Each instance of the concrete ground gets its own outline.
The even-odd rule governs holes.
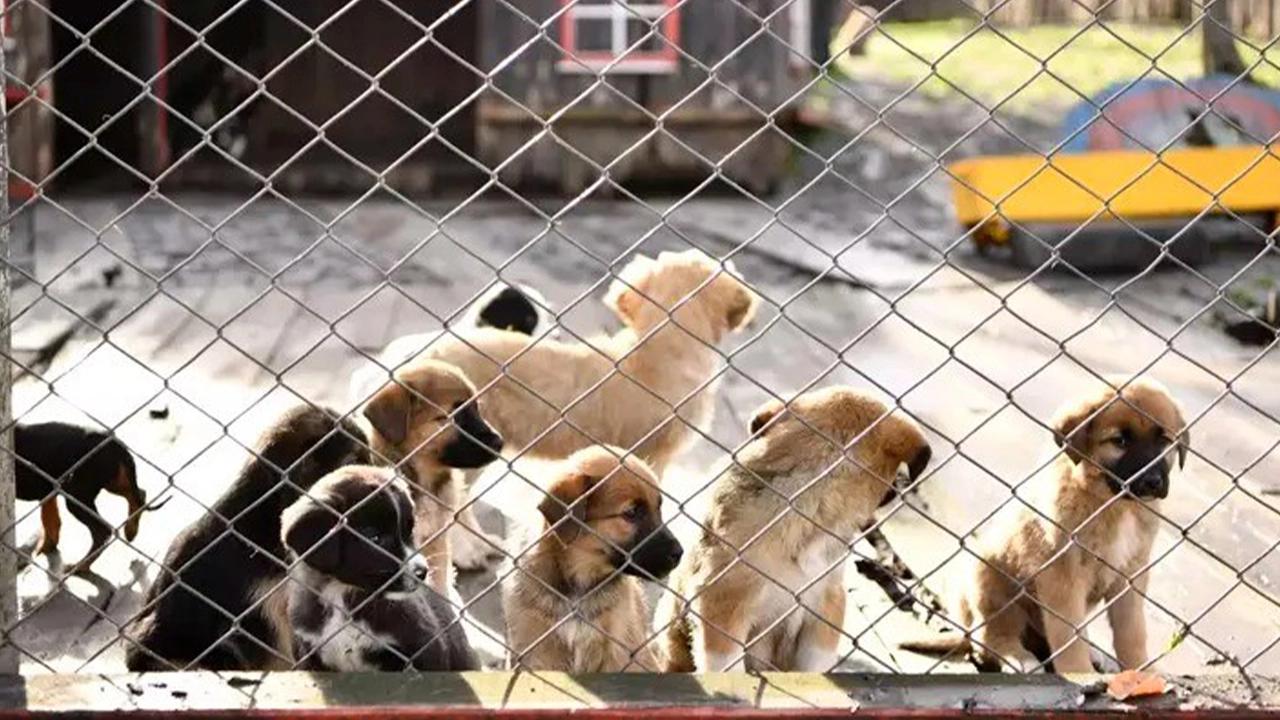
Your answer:
[[[1280,258],[1257,238],[1220,243],[1211,262],[1194,270],[1165,266],[1145,274],[1029,273],[972,251],[947,216],[947,183],[920,149],[875,130],[834,167],[867,193],[800,160],[793,201],[776,216],[761,204],[730,192],[683,202],[591,198],[566,210],[561,200],[541,203],[547,213],[563,212],[554,225],[522,203],[486,198],[451,213],[448,200],[412,206],[391,197],[295,201],[187,194],[139,202],[129,197],[69,198],[38,210],[36,278],[14,291],[14,347],[19,360],[49,360],[41,381],[26,375],[15,384],[14,409],[23,420],[87,418],[114,427],[141,459],[143,487],[176,499],[146,518],[135,543],[114,542],[90,578],[60,578],[59,569],[80,557],[88,539],[73,520],[65,524],[62,557],[40,558],[20,578],[22,620],[9,636],[23,649],[25,671],[109,672],[122,670],[118,627],[132,615],[170,539],[222,491],[265,423],[299,397],[348,411],[347,378],[390,339],[436,328],[498,275],[539,288],[561,311],[563,325],[585,335],[615,327],[601,301],[607,265],[639,253],[696,246],[733,260],[765,302],[751,331],[730,339],[715,422],[666,482],[673,495],[694,496],[726,454],[744,439],[746,419],[769,392],[784,394],[814,384],[851,383],[895,398],[929,428],[935,451],[932,475],[918,496],[885,518],[885,536],[912,571],[944,596],[961,537],[973,530],[1047,454],[1051,438],[1043,426],[1061,401],[1094,386],[1094,374],[1146,371],[1170,385],[1192,418],[1193,455],[1166,502],[1150,593],[1151,649],[1167,672],[1230,671],[1236,662],[1263,674],[1280,672],[1280,452],[1280,358],[1230,340],[1216,324],[1224,286],[1239,289],[1280,274]],[[896,640],[940,626],[901,611],[850,562],[845,670],[918,671],[936,669],[933,661],[894,650]],[[502,625],[490,573],[461,578],[476,620],[500,636]],[[106,336],[83,328],[50,359],[36,352],[74,322],[70,311],[101,314]],[[496,531],[505,525],[501,487],[480,498],[483,520]],[[20,503],[19,540],[34,538],[38,522],[35,505]],[[122,518],[123,504],[110,497],[101,503],[107,518]],[[979,134],[968,151],[1008,145]],[[813,145],[828,154],[842,143],[838,134]],[[964,113],[952,113],[939,126],[964,125]],[[102,272],[115,266],[123,269],[108,288]],[[1092,636],[1107,643],[1101,621]]]

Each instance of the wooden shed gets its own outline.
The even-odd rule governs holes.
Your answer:
[[[93,28],[110,16],[111,31],[90,37],[107,64],[72,57],[54,79],[103,91],[71,97],[62,112],[87,128],[122,107],[133,117],[116,119],[97,139],[113,154],[152,177],[179,161],[165,176],[165,182],[205,188],[259,184],[261,176],[288,190],[365,191],[380,173],[394,186],[411,193],[470,192],[497,174],[510,185],[580,191],[599,177],[601,167],[621,183],[696,183],[718,173],[759,193],[774,184],[782,171],[789,143],[777,129],[790,120],[790,99],[809,79],[812,66],[798,49],[808,45],[808,0],[470,0],[455,2],[416,0],[303,0],[134,3],[115,13],[124,0],[83,4],[75,0],[48,0],[67,28]],[[126,105],[141,85],[121,71],[141,79],[157,77],[150,90],[160,101]],[[55,33],[54,56],[74,52],[79,40],[69,29]],[[86,139],[59,133],[58,157],[69,158]],[[212,127],[219,152],[201,148],[203,129]],[[123,181],[138,179],[116,169]]]
[[[481,158],[517,181],[553,182],[573,192],[595,180],[603,166],[619,181],[699,180],[716,170],[758,193],[772,187],[781,173],[789,144],[776,128],[790,122],[790,100],[809,78],[811,65],[802,54],[808,43],[808,3],[777,0],[651,0],[623,4],[609,0],[527,0],[518,4],[520,15],[500,2],[484,2],[479,16],[481,65],[494,71],[494,90],[480,99],[477,140]]]

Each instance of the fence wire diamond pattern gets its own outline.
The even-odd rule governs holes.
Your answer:
[[[134,666],[161,669],[434,667],[461,647],[483,666],[573,670],[758,669],[916,673],[1124,666],[1268,673],[1279,663],[1275,372],[1276,210],[1249,206],[1232,193],[1275,170],[1274,138],[1231,109],[1275,73],[1275,35],[1259,37],[1258,3],[1202,5],[1147,35],[1119,3],[838,3],[813,0],[460,2],[436,9],[385,0],[316,3],[228,0],[193,9],[160,0],[129,0],[90,10],[54,0],[10,0],[4,5],[12,399],[19,501],[6,531],[16,534],[18,609],[4,631],[25,672],[111,672]],[[1120,111],[1149,82],[1203,101],[1155,142]],[[1232,34],[1245,67],[1206,95],[1176,59],[1214,32]],[[1122,180],[1100,184],[1070,167],[1100,125],[1139,160]],[[1082,56],[1100,43],[1138,68],[1105,93],[1080,85]],[[1129,211],[1156,178],[1204,201],[1172,218]],[[993,192],[965,163],[992,154],[1032,156],[1034,167]],[[1091,210],[1046,222],[1023,208],[1049,190]],[[1210,182],[1185,153],[1241,151],[1245,158]],[[35,423],[52,419],[105,430],[78,448],[64,431],[38,438]],[[829,48],[809,42],[825,11],[846,17]],[[236,473],[266,484],[233,501]],[[67,513],[67,561],[57,553],[60,503]],[[1059,132],[1073,104],[1095,121]],[[128,499],[128,518],[97,498],[100,490]],[[394,468],[327,476],[344,463]],[[924,4],[958,19],[915,21]],[[1234,149],[1193,139],[1227,133]]]

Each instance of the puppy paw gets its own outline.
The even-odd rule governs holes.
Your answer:
[[[1090,657],[1091,663],[1095,671],[1102,674],[1112,674],[1120,672],[1122,668],[1116,660],[1103,653],[1096,648],[1090,648]]]
[[[480,537],[465,529],[457,529],[450,538],[453,564],[460,571],[468,572],[484,570],[489,566],[491,558],[501,557],[501,539],[487,533]]]
[[[1043,663],[1031,653],[1023,651],[1006,654],[1002,659],[1007,669],[1015,673],[1022,674],[1026,674],[1043,673],[1047,671]]]

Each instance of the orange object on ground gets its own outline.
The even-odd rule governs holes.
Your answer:
[[[1161,695],[1167,692],[1167,686],[1164,679],[1158,674],[1128,670],[1115,675],[1108,684],[1107,691],[1112,698],[1118,701],[1123,701],[1130,698],[1139,697]]]

